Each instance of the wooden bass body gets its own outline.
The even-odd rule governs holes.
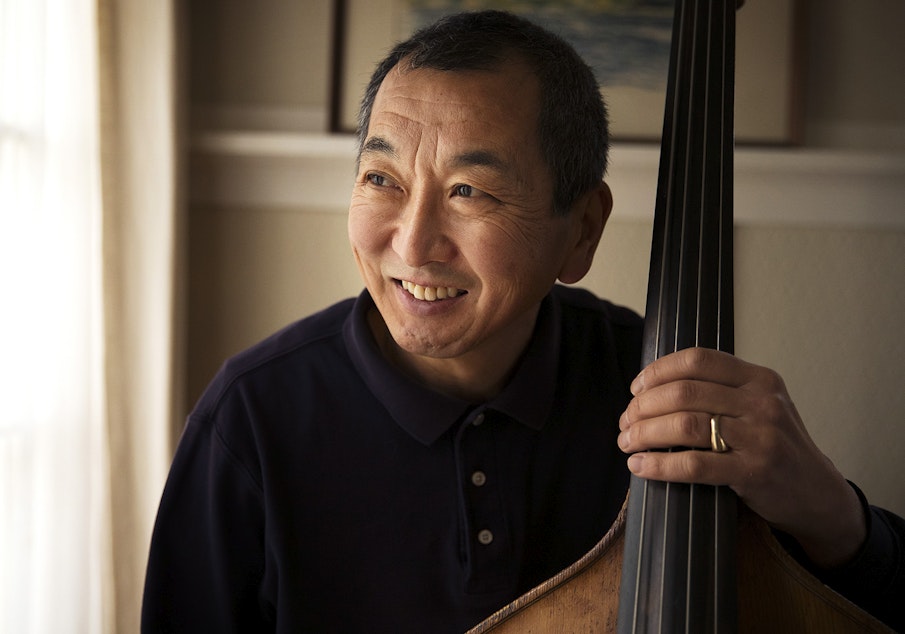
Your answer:
[[[823,584],[795,561],[775,538],[766,522],[741,504],[738,527],[738,632],[757,634],[766,632],[811,634],[854,634],[892,632],[890,628]],[[616,632],[627,501],[605,536],[582,558],[561,572],[495,613],[466,634],[607,634]]]

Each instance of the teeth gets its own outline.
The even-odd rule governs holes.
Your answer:
[[[440,299],[453,298],[460,294],[459,288],[451,287],[425,287],[403,279],[401,282],[402,287],[410,293],[417,299],[431,302]]]

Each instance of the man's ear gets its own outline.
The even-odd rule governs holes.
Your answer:
[[[599,186],[581,197],[570,212],[576,224],[574,233],[575,237],[570,251],[566,257],[558,277],[561,282],[568,284],[577,282],[585,276],[590,268],[605,226],[612,210],[613,202],[611,190],[605,182],[601,182]]]

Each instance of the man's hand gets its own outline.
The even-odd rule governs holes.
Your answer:
[[[646,479],[730,486],[751,509],[777,528],[795,537],[815,564],[827,568],[843,564],[855,554],[866,537],[866,521],[858,497],[841,474],[810,438],[780,376],[771,370],[748,363],[726,353],[694,347],[662,357],[643,370],[630,386],[634,397],[620,419],[619,448],[632,455],[628,460],[629,470]],[[720,432],[729,449],[724,453],[711,452],[711,416],[720,415]],[[672,447],[694,448],[670,452],[648,451]]]

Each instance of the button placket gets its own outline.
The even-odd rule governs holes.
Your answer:
[[[460,492],[464,505],[467,547],[468,582],[475,589],[488,590],[509,582],[507,521],[500,497],[499,482],[495,472],[496,468],[492,416],[489,412],[480,411],[472,415],[460,429],[457,435],[457,456],[460,479]]]
[[[478,468],[472,470],[469,478],[471,486],[466,494],[472,517],[475,521],[473,529],[474,536],[480,545],[487,546],[493,542],[493,532],[486,526],[492,518],[488,517],[486,511],[486,501],[481,499],[481,492],[474,490],[484,487],[487,483],[487,475],[482,469]],[[487,461],[483,458],[487,448],[486,438],[487,434],[480,429],[486,420],[486,413],[478,412],[471,421],[472,431],[466,434],[464,445],[482,448],[472,456],[472,452],[467,452],[466,461],[470,461],[474,464],[481,464]],[[480,442],[468,442],[468,440],[476,441]]]

